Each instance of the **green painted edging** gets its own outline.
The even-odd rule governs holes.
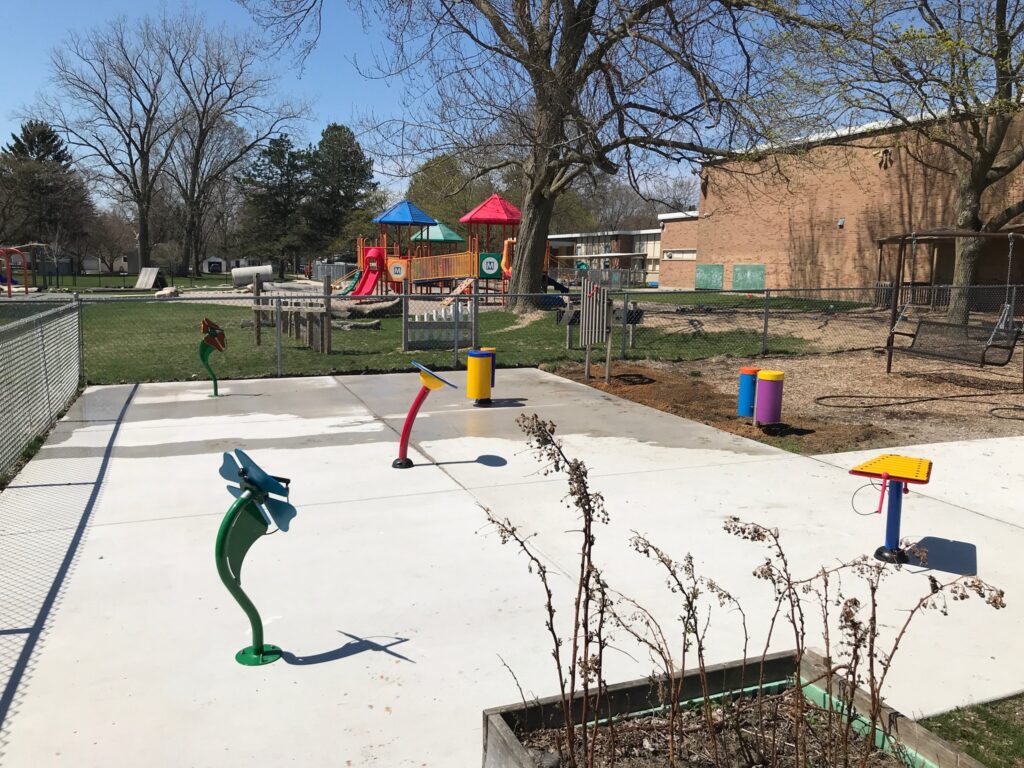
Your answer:
[[[884,731],[875,727],[875,746],[882,750],[893,754],[910,768],[938,768],[938,766],[920,755],[914,750],[900,743],[900,750],[894,750],[890,739],[886,738]],[[805,697],[823,708],[829,708],[842,714],[843,709],[842,704],[829,695],[827,691],[814,684],[802,683],[802,689]],[[870,722],[858,713],[853,723],[854,730],[859,734],[864,734],[871,727]]]

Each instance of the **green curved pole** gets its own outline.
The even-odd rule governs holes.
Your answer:
[[[252,645],[239,651],[235,658],[241,665],[256,666],[274,662],[281,657],[281,649],[277,646],[264,643],[263,627],[260,615],[254,604],[241,587],[240,570],[246,554],[253,544],[264,535],[269,527],[250,490],[246,490],[231,506],[225,516],[218,532],[215,548],[217,570],[223,584],[245,613],[251,623]]]
[[[201,340],[198,352],[200,362],[209,374],[213,383],[213,397],[218,397],[218,382],[217,378],[209,364],[209,357],[215,349]]]

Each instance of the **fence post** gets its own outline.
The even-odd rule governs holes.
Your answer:
[[[628,292],[624,290],[623,295],[622,310],[621,349],[621,354],[620,359],[625,360],[627,355],[628,311]]]
[[[73,294],[76,305],[78,325],[78,351],[79,373],[79,386],[83,387],[87,385],[85,369],[84,350],[83,310],[83,305],[80,293],[76,292]]]
[[[402,314],[402,352],[409,352],[409,293],[406,291],[401,294]]]
[[[276,376],[282,377],[282,299],[279,297],[275,297],[275,338]]]
[[[761,349],[761,356],[767,355],[768,351],[769,318],[770,296],[770,290],[765,288],[764,295],[763,322]]]
[[[453,307],[453,369],[458,371],[459,360],[460,338],[460,305],[461,295],[456,295]]]
[[[321,352],[328,355],[332,353],[332,284],[329,276],[326,273],[323,278],[324,300],[325,305],[324,310],[322,334],[322,343]]]
[[[478,340],[479,332],[478,320],[479,316],[479,280],[475,278],[472,289],[471,310],[472,314],[471,319],[472,324],[471,329],[471,346],[474,350],[479,348]]]

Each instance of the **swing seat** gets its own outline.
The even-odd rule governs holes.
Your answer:
[[[897,350],[924,357],[980,366],[1005,366],[1010,362],[1022,330],[1015,325],[1009,329],[1000,329],[990,326],[968,325],[921,319],[913,333],[897,331],[893,334],[911,338],[910,346],[893,348]]]

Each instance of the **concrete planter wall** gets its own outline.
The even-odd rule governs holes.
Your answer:
[[[521,703],[485,710],[483,714],[483,768],[536,768],[536,763],[515,734],[563,726],[560,697],[554,696],[536,701],[524,708]],[[880,719],[904,747],[916,756],[915,765],[930,768],[985,768],[982,764],[891,708],[883,705]],[[648,677],[630,682],[609,686],[606,704],[613,716],[635,715],[662,708],[662,701],[658,684]],[[762,669],[760,659],[748,659],[707,667],[709,695],[734,692],[757,687]],[[794,651],[768,655],[763,662],[764,688],[780,689],[791,685],[796,659]],[[825,673],[827,668],[822,656],[806,651],[801,661],[800,672],[808,698],[824,700]],[[698,670],[682,672],[682,700],[697,699],[703,694]],[[871,695],[859,688],[853,696],[854,707],[863,714],[870,711]],[[578,717],[582,696],[577,696],[573,703],[574,715]],[[834,698],[841,698],[841,691],[834,690]]]

